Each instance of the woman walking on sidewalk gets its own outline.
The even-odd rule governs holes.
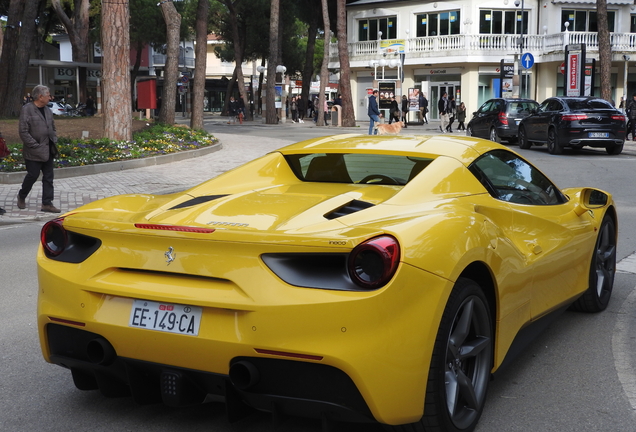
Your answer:
[[[466,130],[464,122],[465,122],[466,116],[466,108],[464,102],[461,102],[456,112],[458,123],[457,131],[458,130]]]

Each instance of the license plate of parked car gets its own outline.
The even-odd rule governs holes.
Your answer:
[[[129,326],[139,328],[181,334],[194,336],[198,336],[202,313],[202,308],[200,307],[177,304],[163,303],[135,299],[133,303],[130,315]]]
[[[609,137],[609,133],[605,132],[590,132],[589,135],[590,138],[607,138]]]

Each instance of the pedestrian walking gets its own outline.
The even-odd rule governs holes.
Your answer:
[[[95,106],[94,101],[90,95],[86,98],[85,109],[87,116],[93,116],[95,113]]]
[[[390,114],[389,120],[389,124],[391,124],[393,120],[394,121],[399,121],[400,117],[400,111],[399,106],[394,96],[391,96],[391,100],[389,112]]]
[[[404,124],[404,128],[407,128],[407,115],[409,107],[409,101],[406,95],[402,95],[402,101],[401,106],[402,112],[401,119]]]
[[[459,106],[457,108],[457,112],[456,112],[458,124],[457,130],[466,130],[464,122],[465,122],[466,118],[466,108],[464,102],[461,102]]]
[[[237,103],[237,115],[239,119],[240,124],[243,124],[243,121],[245,117],[245,103],[243,97],[243,95],[240,95],[238,100]]]
[[[447,127],[449,122],[448,107],[448,101],[447,94],[448,93],[444,92],[438,102],[438,110],[440,118],[440,132],[445,133]]]
[[[10,152],[2,135],[0,133],[0,161],[4,158],[10,155]],[[2,215],[6,213],[5,208],[4,210],[1,206],[0,209],[0,215]]]
[[[451,133],[453,132],[452,127],[453,124],[455,119],[456,113],[456,108],[457,108],[455,100],[453,96],[452,95],[448,97],[448,107],[447,111],[449,118],[449,122],[447,126],[446,131]]]
[[[299,119],[299,123],[304,123],[304,119],[306,114],[306,106],[305,99],[301,96],[299,96],[297,100],[298,108]]]
[[[26,209],[26,199],[42,171],[42,185],[43,189],[41,211],[60,214],[60,210],[53,205],[54,191],[53,181],[54,177],[54,159],[60,155],[56,146],[57,139],[56,130],[51,110],[47,106],[50,100],[50,91],[48,87],[41,85],[36,85],[32,91],[33,102],[25,104],[21,109],[19,121],[19,134],[23,144],[23,153],[27,173],[17,197],[17,204],[19,209]]]
[[[235,97],[231,96],[230,99],[228,106],[228,120],[227,124],[236,123],[236,119],[238,107],[238,103],[237,102],[234,98]]]
[[[427,116],[428,110],[429,112],[428,105],[428,101],[426,97],[426,95],[421,92],[420,91],[419,98],[419,109],[422,123],[428,124]]]
[[[368,115],[370,119],[369,130],[369,135],[377,134],[377,130],[374,130],[375,123],[379,123],[381,114],[379,110],[377,102],[377,98],[379,93],[378,90],[373,90],[372,94],[369,98],[368,109]]]
[[[290,110],[293,124],[298,122],[298,107],[297,100],[296,96],[293,96],[291,100],[290,106]]]
[[[636,91],[633,95],[632,99],[627,102],[626,106],[626,110],[627,116],[629,120],[630,126],[627,130],[626,137],[631,133],[632,135],[632,140],[636,140]]]

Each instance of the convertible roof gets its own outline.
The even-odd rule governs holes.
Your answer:
[[[277,150],[285,155],[313,153],[368,153],[409,155],[418,157],[445,156],[453,157],[465,163],[469,163],[485,152],[498,148],[507,148],[493,142],[473,137],[451,136],[446,135],[434,136],[373,136],[361,134],[345,134],[306,140]]]

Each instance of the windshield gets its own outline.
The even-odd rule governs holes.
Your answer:
[[[339,154],[311,153],[313,154],[287,155],[285,158],[296,175],[300,180],[314,182],[378,184],[393,185],[404,185],[425,168],[433,159],[407,156],[375,154]]]

